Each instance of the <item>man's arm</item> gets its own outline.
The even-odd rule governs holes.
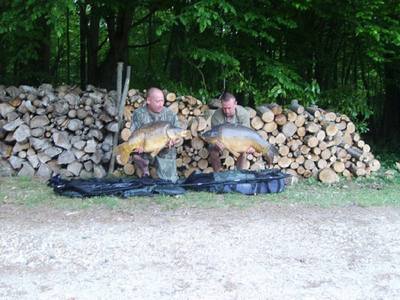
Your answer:
[[[238,108],[238,112],[237,117],[240,125],[242,125],[250,128],[250,115],[248,111],[243,107]]]
[[[213,114],[211,120],[211,127],[212,127],[223,124],[225,120],[224,119],[221,109],[217,109]]]
[[[138,110],[137,110],[133,112],[131,120],[131,126],[130,128],[131,132],[135,131],[135,130],[140,128],[142,126],[141,115]]]

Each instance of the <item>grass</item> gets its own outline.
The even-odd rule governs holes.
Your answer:
[[[110,209],[145,209],[153,205],[158,206],[162,209],[169,210],[194,207],[203,208],[223,208],[236,207],[241,208],[250,207],[265,202],[278,203],[282,205],[298,204],[305,205],[313,205],[325,207],[354,205],[365,206],[398,206],[400,202],[400,172],[395,169],[382,168],[379,172],[368,178],[358,178],[351,181],[342,180],[336,184],[328,185],[319,182],[314,179],[304,180],[292,186],[287,187],[283,193],[248,196],[237,194],[215,194],[203,192],[189,192],[183,195],[175,197],[166,196],[144,197],[133,197],[126,199],[107,196],[87,198],[71,198],[56,195],[51,188],[47,186],[46,182],[25,177],[6,177],[0,178],[0,204],[9,203],[31,207],[43,205],[57,208],[74,209],[84,209],[92,207],[104,207]]]

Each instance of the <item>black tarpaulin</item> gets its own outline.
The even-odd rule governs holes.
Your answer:
[[[175,183],[165,180],[148,178],[114,178],[92,179],[63,179],[59,176],[54,176],[49,180],[49,184],[57,194],[72,197],[85,197],[109,195],[122,197],[141,196],[164,195],[179,195],[183,194],[187,191],[204,191],[218,193],[228,193],[235,192],[248,195],[271,193],[278,193],[284,191],[285,185],[285,177],[290,176],[277,170],[246,171],[243,170],[239,171],[228,171],[205,174],[201,173],[192,173],[187,179],[179,181]]]

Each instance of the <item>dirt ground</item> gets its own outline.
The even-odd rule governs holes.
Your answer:
[[[98,208],[74,211],[50,208],[35,208],[6,204],[0,205],[0,299],[285,299],[400,299],[400,208],[386,207],[364,207],[353,206],[334,208],[307,207],[302,205],[283,205],[264,203],[251,208],[241,209],[194,209],[162,210],[157,207],[149,207],[144,210],[127,211]]]

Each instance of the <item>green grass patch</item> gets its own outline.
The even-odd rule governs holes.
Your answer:
[[[0,203],[9,203],[17,205],[24,205],[30,207],[43,205],[57,208],[74,209],[84,209],[92,207],[102,207],[110,209],[145,209],[153,205],[158,205],[161,209],[170,210],[193,207],[202,208],[227,208],[231,207],[244,208],[253,206],[265,202],[284,204],[292,204],[313,205],[325,207],[354,205],[365,206],[381,206],[385,205],[398,206],[400,202],[400,174],[396,169],[383,169],[368,178],[359,178],[349,181],[343,179],[334,185],[326,185],[314,179],[303,180],[296,184],[288,187],[283,193],[248,196],[237,194],[217,194],[202,192],[189,192],[183,195],[177,196],[132,197],[125,199],[108,196],[85,198],[70,198],[57,195],[44,181],[25,177],[6,177],[0,178]]]

